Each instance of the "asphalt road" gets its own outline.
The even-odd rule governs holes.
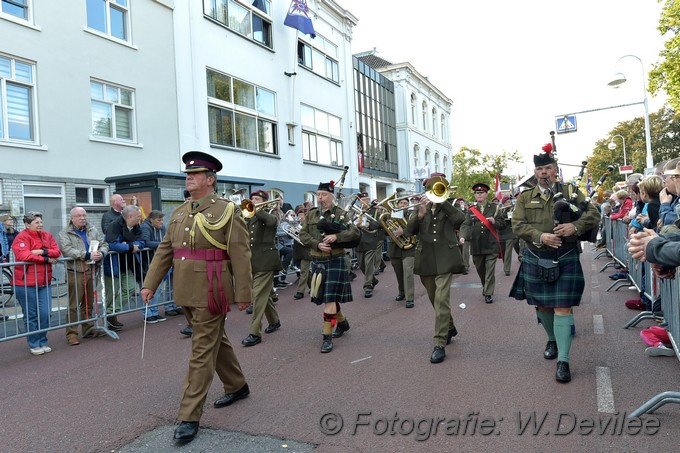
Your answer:
[[[495,303],[485,305],[476,273],[455,278],[452,291],[453,314],[459,332],[442,364],[430,364],[434,313],[416,276],[416,308],[408,309],[396,301],[395,277],[389,262],[371,299],[363,298],[361,275],[353,283],[354,301],[343,306],[352,328],[344,337],[334,341],[335,349],[331,354],[320,354],[322,311],[307,299],[293,301],[293,286],[280,291],[279,311],[283,327],[252,348],[243,348],[239,342],[248,334],[249,314],[232,310],[225,325],[252,390],[249,398],[226,408],[214,409],[211,402],[220,396],[220,381],[216,379],[208,396],[199,436],[190,444],[176,447],[171,439],[191,342],[178,333],[185,323],[177,317],[147,327],[144,359],[141,355],[143,325],[139,314],[122,316],[125,327],[118,342],[107,338],[83,340],[80,346],[67,346],[63,329],[48,333],[53,353],[37,357],[30,355],[24,338],[0,343],[0,380],[3,389],[0,431],[0,452],[147,452],[316,451],[320,452],[445,451],[525,452],[538,451],[641,451],[676,452],[680,430],[680,405],[669,404],[661,408],[639,428],[624,424],[624,416],[661,391],[678,391],[680,365],[675,358],[647,357],[638,332],[651,322],[626,330],[621,327],[636,314],[624,307],[624,301],[636,294],[632,291],[606,292],[612,270],[598,272],[606,261],[588,250],[581,259],[588,278],[582,305],[575,310],[577,330],[571,354],[572,383],[560,384],[554,380],[555,362],[542,359],[546,338],[529,305],[506,297],[514,276],[506,277],[498,264]]]

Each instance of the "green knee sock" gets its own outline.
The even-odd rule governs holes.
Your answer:
[[[548,341],[555,341],[555,336],[553,327],[554,321],[554,311],[543,312],[538,310],[536,312],[537,316],[546,332],[548,337]]]
[[[554,329],[558,350],[558,361],[561,361],[569,363],[569,354],[572,341],[571,331],[571,327],[574,323],[574,318],[573,314],[563,315],[556,314],[554,317]]]

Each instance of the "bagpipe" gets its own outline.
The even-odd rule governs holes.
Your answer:
[[[345,231],[349,228],[347,224],[345,224],[338,220],[339,221],[330,220],[323,218],[317,223],[317,229],[324,235],[336,234]],[[340,248],[353,248],[359,245],[361,239],[361,235],[360,233],[357,239],[345,242],[335,242],[331,244],[331,248],[335,249]],[[348,171],[349,167],[345,166],[337,185],[331,180],[331,187],[335,186],[337,188],[336,199],[343,197],[341,192],[344,185],[345,178]],[[348,211],[343,211],[342,218],[348,217]]]

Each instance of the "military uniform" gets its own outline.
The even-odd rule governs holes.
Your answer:
[[[275,243],[277,227],[279,218],[263,209],[258,209],[252,218],[246,220],[250,236],[251,264],[253,275],[252,300],[253,304],[253,316],[250,328],[250,335],[261,338],[261,329],[262,317],[265,316],[270,326],[280,325],[279,317],[271,296],[273,285],[273,274],[283,269],[279,253]]]
[[[460,232],[466,243],[470,242],[470,253],[483,287],[483,295],[486,298],[493,296],[495,289],[495,266],[500,250],[499,242],[489,229],[482,223],[472,211],[473,208],[478,210],[485,218],[491,217],[495,219],[492,225],[496,231],[505,227],[505,221],[498,206],[492,203],[486,203],[482,205],[474,202],[467,211],[465,220],[462,225]]]
[[[414,273],[419,275],[435,311],[435,333],[433,338],[435,347],[431,360],[434,364],[443,359],[435,361],[434,355],[439,347],[443,354],[443,348],[457,332],[451,315],[450,298],[450,288],[453,274],[461,274],[464,270],[456,231],[464,220],[465,216],[459,208],[453,206],[447,202],[435,204],[428,203],[425,215],[421,220],[417,215],[412,215],[407,224],[407,232],[418,237],[415,253]]]
[[[375,275],[380,265],[382,257],[382,249],[384,242],[385,234],[379,222],[366,218],[366,224],[361,228],[362,232],[361,240],[356,249],[359,267],[364,275],[364,281],[363,288],[365,292],[365,297],[371,297],[373,289],[378,282]],[[372,208],[366,212],[376,220],[378,216],[376,208]]]
[[[225,315],[229,303],[250,301],[252,283],[250,242],[246,225],[241,216],[240,209],[231,202],[220,198],[215,194],[210,194],[195,202],[196,206],[192,208],[192,202],[185,202],[172,213],[167,233],[157,249],[142,287],[155,291],[169,270],[174,265],[174,297],[177,305],[184,307],[185,316],[193,328],[191,357],[183,388],[183,393],[178,419],[186,422],[197,422],[202,415],[204,402],[216,371],[222,383],[225,393],[234,393],[247,385],[240,365],[224,329]],[[209,224],[218,223],[228,209],[233,209],[231,216],[221,228],[203,230],[197,226],[196,217],[202,214]],[[229,248],[224,251],[214,244],[225,244]],[[216,304],[219,311],[215,313]]]
[[[396,300],[399,301],[406,299],[406,306],[409,308],[413,307],[415,290],[414,289],[414,274],[415,246],[408,249],[404,249],[400,247],[392,240],[389,245],[388,250],[388,256],[395,272],[398,285],[398,294]],[[408,234],[404,227],[404,236],[408,238]]]

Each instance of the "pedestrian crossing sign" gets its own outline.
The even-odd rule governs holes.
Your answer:
[[[577,131],[577,126],[576,119],[575,115],[564,115],[556,118],[556,128],[558,134],[562,133],[575,132]]]

